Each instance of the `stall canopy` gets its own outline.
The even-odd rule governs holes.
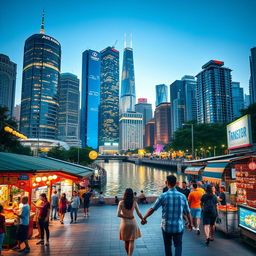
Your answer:
[[[205,167],[203,176],[203,180],[214,181],[212,182],[222,180],[222,176],[225,169],[229,163],[229,161],[225,161],[221,162],[216,161],[212,162],[208,162],[207,166]]]
[[[203,166],[190,166],[186,168],[184,172],[186,174],[198,175],[200,171],[205,167]]]
[[[21,172],[32,173],[50,171],[56,171],[80,178],[91,175],[94,169],[87,167],[55,159],[51,158],[43,157],[35,157],[24,155],[0,152],[0,172],[3,173],[17,173]]]

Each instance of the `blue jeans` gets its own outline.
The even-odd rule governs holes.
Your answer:
[[[77,216],[78,208],[72,208],[71,206],[70,217],[71,215],[71,220],[73,220],[73,214],[74,212],[75,222],[77,220]]]
[[[172,256],[172,241],[173,239],[175,250],[175,256],[181,256],[182,254],[182,240],[183,232],[177,233],[170,233],[166,232],[162,229],[164,243],[165,249],[165,255],[168,256]]]
[[[4,238],[4,234],[5,235],[3,232],[1,235],[0,233],[0,254],[1,256],[3,242]]]
[[[51,219],[54,219],[52,218],[57,219],[57,216],[56,215],[58,206],[52,206],[51,213]]]

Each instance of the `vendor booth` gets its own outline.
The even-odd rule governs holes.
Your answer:
[[[190,166],[185,169],[184,173],[187,174],[188,178],[188,180],[189,182],[193,180],[198,181],[202,181],[202,177],[204,166]]]
[[[0,204],[2,204],[4,208],[4,214],[6,218],[7,232],[4,242],[4,245],[10,247],[16,243],[15,236],[17,221],[14,212],[19,210],[18,199],[24,196],[28,196],[31,209],[31,218],[29,235],[32,236],[33,228],[33,218],[35,214],[35,208],[31,206],[31,201],[35,202],[38,200],[41,193],[46,193],[50,202],[53,189],[60,189],[61,193],[66,193],[69,199],[72,195],[72,191],[77,189],[78,184],[82,182],[87,183],[90,177],[93,173],[94,169],[51,158],[32,157],[30,156],[0,152]]]

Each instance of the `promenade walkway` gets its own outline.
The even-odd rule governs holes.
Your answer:
[[[30,240],[31,250],[27,255],[32,256],[49,255],[54,256],[102,256],[113,256],[126,255],[123,246],[123,242],[118,240],[118,235],[120,219],[116,217],[116,206],[92,206],[91,211],[90,218],[85,218],[80,211],[78,223],[69,225],[69,216],[66,217],[65,223],[63,226],[56,221],[51,223],[51,232],[50,247],[36,245],[36,239]],[[211,243],[208,248],[205,246],[203,232],[199,237],[194,233],[185,231],[183,241],[183,256],[251,256],[256,255],[254,249],[241,242],[238,238],[227,239],[222,233],[217,232],[215,241]],[[136,240],[135,247],[134,256],[163,256],[164,252],[162,236],[160,227],[161,213],[161,208],[148,219],[148,224],[144,226],[140,225],[143,238]],[[25,255],[11,250],[4,250],[2,255]],[[141,212],[144,214],[151,205],[140,205]]]

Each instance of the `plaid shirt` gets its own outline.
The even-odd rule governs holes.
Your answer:
[[[164,231],[170,233],[178,233],[182,232],[184,227],[183,224],[183,218],[182,214],[190,212],[189,206],[185,195],[179,192],[174,188],[170,189],[166,192],[160,195],[152,208],[155,212],[161,205],[162,207],[162,221],[161,226]]]

